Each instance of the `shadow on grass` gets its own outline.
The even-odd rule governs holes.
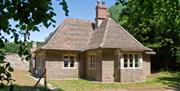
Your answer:
[[[166,76],[166,75],[162,77],[157,78],[164,84],[168,85],[170,87],[174,88],[175,91],[180,91],[180,72],[170,72],[172,76]]]
[[[23,86],[13,85],[12,89],[14,90],[10,90],[10,86],[5,86],[4,88],[0,88],[0,91],[51,91],[43,87],[38,87],[34,88],[30,86]]]

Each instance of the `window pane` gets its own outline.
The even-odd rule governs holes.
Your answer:
[[[95,68],[95,60],[93,60],[93,68]]]
[[[129,55],[130,67],[133,67],[133,56],[131,55]]]
[[[138,55],[135,55],[135,67],[139,67],[139,62]]]
[[[95,59],[95,55],[93,55],[93,68],[95,68],[96,63]]]
[[[74,67],[74,60],[72,60],[70,64],[70,67]]]
[[[71,55],[70,60],[70,67],[74,67],[74,60],[75,60],[73,55],[72,57]]]
[[[95,68],[96,64],[95,59],[95,55],[90,55],[89,62],[89,67],[91,68]]]
[[[124,59],[127,59],[127,54],[124,54]]]
[[[91,69],[92,67],[92,55],[90,55],[90,65],[89,63]]]
[[[130,59],[130,67],[133,67],[133,61],[134,60]]]
[[[128,67],[127,63],[128,65],[128,63],[127,59],[124,59],[124,67]]]
[[[124,56],[124,66],[125,68],[129,66],[128,65],[127,54],[122,55]]]
[[[64,67],[68,67],[68,65],[69,61],[68,56],[64,56]]]
[[[92,55],[90,55],[90,68],[92,68]]]

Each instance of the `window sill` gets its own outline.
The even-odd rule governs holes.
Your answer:
[[[135,68],[118,68],[121,69],[142,69],[139,67]]]
[[[77,69],[77,67],[64,67],[61,69]]]

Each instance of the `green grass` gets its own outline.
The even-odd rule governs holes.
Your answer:
[[[180,72],[170,72],[166,71],[168,72],[162,72],[156,73],[148,77],[146,81],[145,82],[131,83],[101,83],[92,81],[84,80],[67,80],[61,81],[63,80],[57,81],[59,80],[48,81],[55,86],[60,90],[65,91],[85,91],[90,90],[88,91],[94,90],[99,91],[97,90],[104,89],[158,89],[171,87],[175,88],[179,86],[180,86]]]
[[[47,89],[43,87],[39,87],[35,88],[28,86],[22,86],[14,85],[13,87],[13,91],[50,91],[48,90]],[[10,87],[8,86],[7,86],[3,88],[0,88],[0,91],[10,91]]]

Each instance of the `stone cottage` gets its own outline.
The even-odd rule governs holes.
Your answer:
[[[84,78],[89,80],[93,80],[103,82],[134,82],[146,80],[146,76],[150,75],[150,55],[154,54],[153,50],[144,46],[130,34],[121,26],[114,21],[110,18],[108,13],[107,8],[103,3],[98,2],[96,8],[96,15],[95,22],[90,21],[86,20],[67,18],[62,23],[46,41],[44,46],[34,51],[35,56],[35,60],[34,64],[33,73],[37,76],[41,75],[45,68],[47,69],[47,79],[75,79]]]

